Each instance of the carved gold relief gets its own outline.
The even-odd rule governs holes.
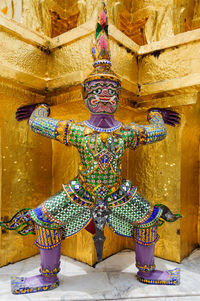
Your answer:
[[[65,17],[64,17],[60,15],[55,11],[51,9],[50,11],[51,17],[51,26],[52,30],[51,33],[51,37],[55,37],[71,29],[76,27],[78,22],[78,19],[80,12],[76,6],[76,9],[72,7],[72,8],[68,10],[65,14]]]

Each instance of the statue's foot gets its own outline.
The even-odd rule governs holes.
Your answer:
[[[57,276],[47,277],[45,277],[41,275],[36,275],[38,276],[28,277],[12,277],[11,280],[11,292],[14,294],[25,294],[38,292],[50,290],[57,288],[59,285],[59,281]]]
[[[173,270],[163,271],[155,270],[150,272],[146,272],[140,271],[137,273],[137,279],[141,282],[148,284],[167,285],[179,285],[180,283],[180,269],[177,268]]]

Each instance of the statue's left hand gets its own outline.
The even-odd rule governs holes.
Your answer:
[[[31,115],[38,105],[41,105],[42,103],[35,103],[37,104],[26,105],[18,108],[16,112],[16,117],[17,121],[21,121],[24,120],[29,119]],[[43,103],[44,104],[48,106],[46,103]]]
[[[174,127],[175,126],[179,124],[180,124],[180,120],[181,120],[180,116],[178,112],[163,108],[152,108],[148,110],[148,112],[155,111],[156,111],[162,114],[162,117],[165,123],[169,125]]]

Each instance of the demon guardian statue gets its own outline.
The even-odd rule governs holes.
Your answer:
[[[60,269],[61,244],[62,240],[77,233],[92,223],[95,227],[94,241],[97,252],[98,263],[101,259],[104,241],[104,228],[106,223],[116,234],[135,238],[136,265],[138,269],[137,277],[139,281],[149,284],[156,284],[175,285],[179,283],[180,273],[179,268],[171,271],[160,271],[155,268],[154,259],[154,252],[155,244],[158,240],[157,226],[164,221],[174,221],[181,216],[174,214],[164,205],[153,205],[141,195],[137,191],[130,181],[122,178],[121,173],[121,163],[123,154],[127,148],[135,150],[140,144],[146,144],[158,142],[166,137],[166,124],[173,126],[179,123],[180,118],[177,113],[170,110],[155,108],[149,110],[147,118],[150,124],[144,126],[133,123],[125,125],[115,119],[114,114],[118,108],[121,83],[118,77],[111,68],[108,33],[108,25],[106,8],[104,2],[98,17],[95,38],[91,49],[94,60],[93,71],[85,80],[83,84],[83,93],[85,104],[91,113],[90,119],[81,123],[77,123],[73,121],[57,120],[49,117],[50,111],[48,104],[30,105],[17,109],[17,120],[29,119],[29,125],[32,131],[49,138],[54,139],[64,144],[76,147],[80,153],[81,161],[77,177],[68,183],[63,185],[62,189],[35,209],[22,209],[8,222],[2,222],[1,226],[11,230],[17,229],[20,235],[35,234],[36,238],[35,244],[40,248],[41,266],[39,275],[27,278],[19,277],[12,277],[12,294],[19,294],[32,293],[56,288],[60,284],[57,275]]]

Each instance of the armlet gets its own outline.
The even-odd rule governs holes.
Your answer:
[[[70,120],[68,121],[59,121],[57,125],[56,132],[56,140],[57,140],[62,143],[68,145],[69,143],[69,133],[71,126],[73,122],[74,121]]]

